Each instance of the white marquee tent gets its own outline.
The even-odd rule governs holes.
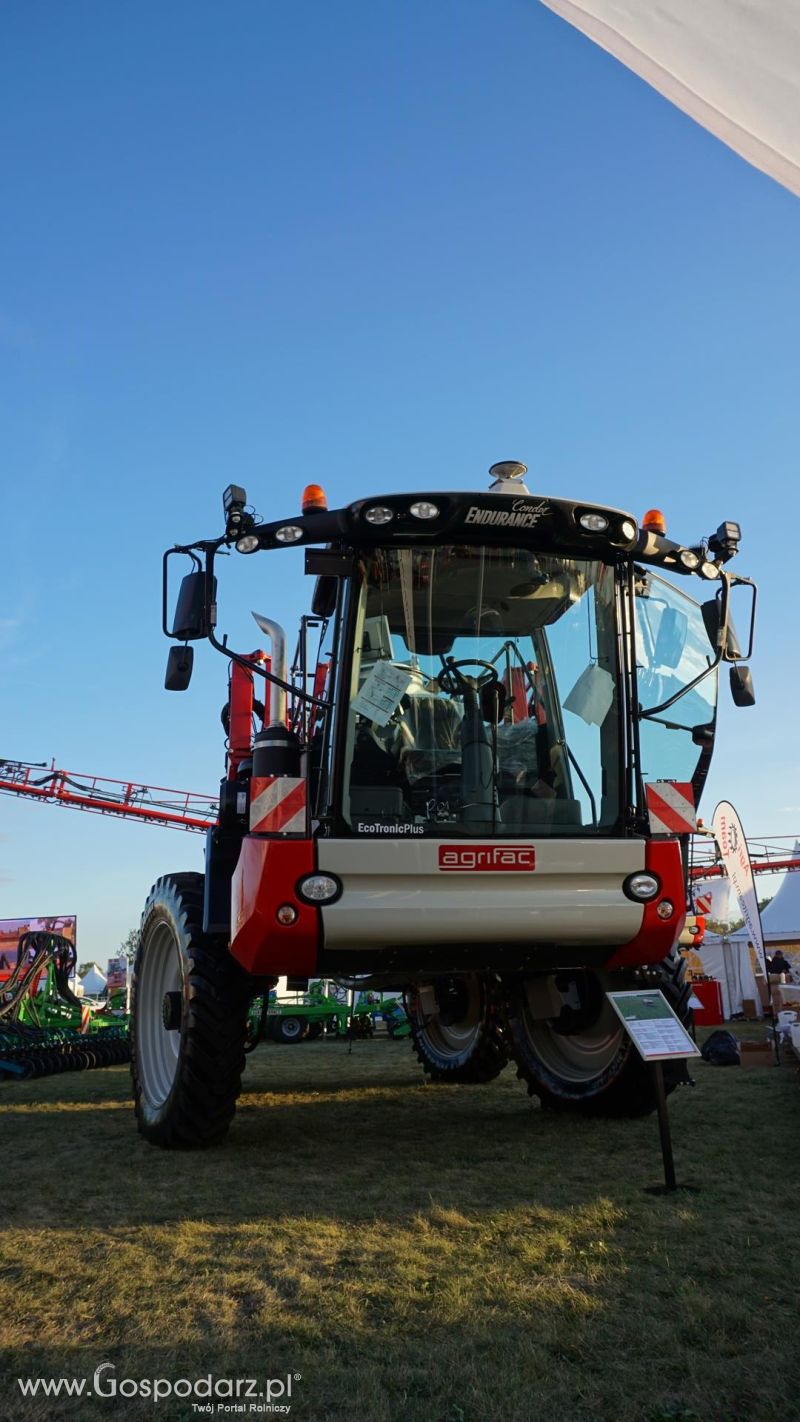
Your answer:
[[[79,984],[85,996],[99,996],[105,991],[107,979],[97,964],[93,963],[84,975],[80,978]]]
[[[726,1018],[739,1011],[744,998],[758,999],[746,929],[742,928],[729,935],[722,937],[708,933],[703,943],[697,951],[706,974],[719,980],[722,986],[723,1002]],[[800,843],[796,843],[791,857],[798,860],[798,869],[785,873],[779,890],[761,914],[766,948],[793,940],[800,943]],[[735,913],[735,900],[730,907]],[[800,957],[796,961],[800,967]]]
[[[746,941],[733,941],[707,934],[702,946],[692,951],[700,957],[703,970],[708,976],[717,980],[721,985],[724,1015],[726,1019],[742,1011],[744,999],[749,999],[758,1004],[759,996],[749,952]]]
[[[800,943],[800,842],[796,842],[791,857],[797,859],[798,867],[784,874],[783,880],[775,896],[765,908],[761,915],[765,944],[769,946],[794,941]],[[730,942],[747,942],[746,930],[740,929],[730,936]]]
[[[763,170],[796,194],[800,194],[800,0],[655,0],[542,0],[545,5],[597,43],[753,165]]]

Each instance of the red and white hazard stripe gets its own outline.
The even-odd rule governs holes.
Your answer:
[[[697,828],[696,810],[694,796],[691,784],[666,780],[647,783],[646,788],[647,803],[651,833],[656,834],[682,834],[694,832]]]
[[[306,830],[306,778],[284,777],[254,777],[251,784],[250,831],[256,833],[269,833],[287,835],[304,835]]]

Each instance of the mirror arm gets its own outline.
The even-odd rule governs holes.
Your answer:
[[[718,648],[714,659],[701,673],[663,702],[655,707],[646,709],[639,709],[639,719],[653,719],[658,717],[660,713],[668,709],[708,677],[714,670],[718,668],[722,660],[722,649]]]
[[[227,635],[220,641],[215,634],[217,619],[217,606],[212,594],[214,583],[214,566],[216,555],[231,540],[225,535],[217,540],[201,541],[191,545],[176,545],[165,552],[162,561],[162,631],[170,640],[184,640],[175,638],[168,625],[168,564],[171,557],[179,554],[189,556],[195,565],[195,571],[205,571],[205,614],[208,640],[215,649],[250,672],[260,674],[266,681],[276,685],[304,703],[326,711],[332,709],[332,703],[315,697],[285,681],[236,653],[227,646]],[[204,566],[200,556],[202,552],[206,556]]]
[[[169,608],[168,586],[169,574],[169,558],[178,555],[188,556],[193,562],[195,573],[204,571],[200,552],[206,553],[206,614],[208,615],[211,604],[208,598],[208,588],[210,584],[210,575],[213,571],[213,553],[225,540],[221,539],[214,542],[200,542],[190,545],[176,545],[164,552],[162,560],[162,631],[167,638],[180,641],[170,629],[168,622]]]
[[[727,644],[729,612],[730,587],[734,577],[722,571],[720,575],[721,581],[721,613],[717,639],[717,645],[714,658],[704,670],[683,687],[659,705],[645,710],[640,707],[639,719],[652,719],[671,707],[708,677],[722,662],[725,648]]]
[[[664,719],[658,716],[648,716],[648,719],[652,719],[655,724],[659,724],[670,730],[682,730],[693,734],[695,728],[681,723],[675,723]]]
[[[323,710],[331,709],[332,703],[314,697],[272,673],[259,664],[250,661],[231,650],[227,645],[227,635],[220,641],[216,636],[214,630],[216,623],[216,604],[211,602],[208,591],[213,588],[213,577],[214,561],[217,551],[226,540],[222,539],[205,546],[206,556],[206,575],[208,640],[214,648],[249,671],[260,675],[268,682],[277,686],[301,701],[305,704],[315,706]]]
[[[314,706],[324,710],[331,710],[334,703],[316,698],[273,674],[258,664],[252,662],[230,649],[227,645],[227,636],[223,637],[222,641],[216,638],[212,630],[208,632],[208,640],[214,648],[247,670],[263,677],[265,681],[277,686],[306,704]]]
[[[752,597],[749,636],[747,650],[742,652],[740,656],[734,659],[734,663],[747,662],[752,657],[754,645],[755,626],[758,589],[756,584],[752,579],[737,575],[726,575],[730,586],[741,585],[749,586],[752,591]]]

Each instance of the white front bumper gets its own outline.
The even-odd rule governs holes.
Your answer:
[[[349,839],[317,841],[319,871],[335,874],[344,884],[339,901],[322,909],[325,948],[339,950],[387,949],[415,945],[495,943],[499,944],[622,945],[634,937],[642,925],[643,907],[624,896],[621,883],[628,875],[645,868],[645,846],[642,840],[516,840],[514,844],[534,850],[535,868],[519,870],[500,867],[448,870],[439,867],[440,849],[459,851],[459,860],[468,860],[466,841],[398,840],[371,842]],[[503,848],[504,840],[480,844],[481,850]]]

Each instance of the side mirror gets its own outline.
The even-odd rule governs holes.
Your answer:
[[[719,598],[715,597],[701,605],[701,613],[710,644],[716,654],[718,650],[718,642],[721,623],[721,606]]]
[[[751,669],[747,666],[739,663],[730,666],[730,685],[733,702],[738,707],[750,707],[756,704],[756,700]]]
[[[197,570],[184,576],[180,586],[171,635],[183,641],[197,640],[206,636],[209,630],[206,612],[206,576],[203,571]],[[216,579],[213,579],[212,601],[216,594]]]
[[[716,653],[721,651],[721,659],[733,664],[748,659],[753,652],[757,591],[756,586],[748,579],[723,575],[723,579],[727,580],[725,589],[712,600],[703,604],[701,610],[709,640]],[[745,625],[749,624],[745,647],[740,644],[732,614],[733,590],[740,587],[745,588],[750,599],[749,606],[744,603]],[[724,644],[720,646],[720,634],[723,621],[727,622]],[[741,595],[737,594],[738,610],[742,611]]]
[[[311,604],[313,615],[327,619],[334,614],[338,598],[339,580],[351,577],[354,569],[354,559],[352,554],[342,554],[330,549],[305,548],[305,573],[318,576]]]
[[[193,667],[194,649],[187,646],[174,646],[169,651],[164,685],[166,689],[172,691],[183,691],[187,689],[190,683]]]

